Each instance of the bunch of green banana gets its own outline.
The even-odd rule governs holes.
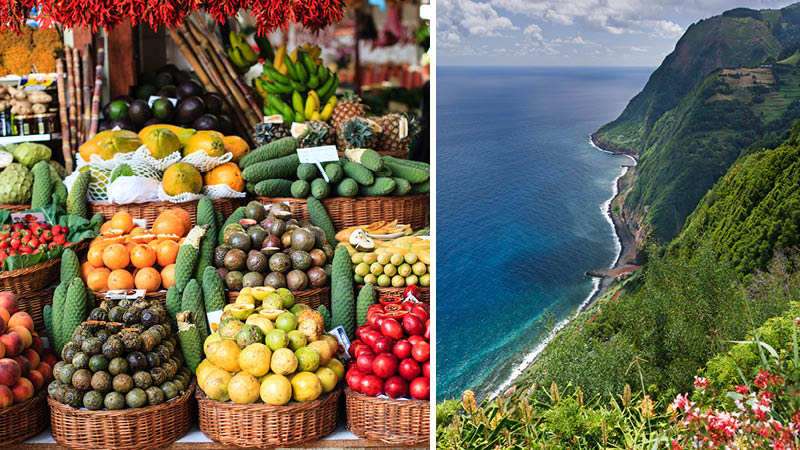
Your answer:
[[[230,46],[227,50],[228,57],[240,72],[245,72],[256,63],[259,61],[259,55],[253,49],[247,41],[246,35],[240,32],[230,31],[229,36]]]
[[[276,54],[276,58],[282,53],[283,59],[281,67],[286,67],[286,73],[282,73],[275,64],[264,63],[263,76],[256,79],[258,86],[267,94],[264,110],[265,115],[281,114],[285,123],[298,122],[302,123],[306,120],[327,120],[331,115],[336,102],[335,92],[339,84],[338,76],[307,52],[295,50],[296,54],[296,61],[289,55],[280,49]]]

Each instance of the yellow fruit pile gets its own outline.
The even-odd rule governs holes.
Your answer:
[[[359,284],[370,284],[383,287],[402,287],[410,285],[430,286],[430,241],[416,236],[404,236],[390,241],[375,241],[375,251],[363,252],[357,251],[353,246],[345,242],[338,244],[347,248],[352,262],[355,282]]]
[[[236,403],[255,403],[260,401],[272,405],[285,405],[291,400],[302,402],[314,400],[324,393],[331,392],[344,377],[345,371],[343,364],[334,357],[341,350],[338,341],[332,335],[324,333],[323,315],[304,304],[296,303],[290,290],[267,287],[243,288],[235,303],[226,306],[214,333],[207,338],[203,345],[206,358],[199,365],[196,372],[198,384],[208,397],[218,401],[232,401]]]
[[[142,289],[151,293],[174,285],[174,270],[179,247],[184,237],[192,227],[189,213],[180,207],[161,212],[150,229],[136,226],[131,215],[126,212],[119,212],[101,226],[100,235],[91,242],[86,258],[81,267],[82,276],[88,287],[96,292],[124,289]]]

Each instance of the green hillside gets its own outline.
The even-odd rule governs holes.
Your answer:
[[[706,76],[687,93],[676,107],[663,115],[654,125],[645,148],[641,153],[636,179],[625,201],[625,207],[641,218],[656,237],[666,242],[678,234],[686,219],[706,193],[747,147],[771,134],[770,130],[782,131],[788,128],[793,120],[799,117],[795,102],[800,99],[800,67],[776,64],[772,67],[728,69],[718,70]]]

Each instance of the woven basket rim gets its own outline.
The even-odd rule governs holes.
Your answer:
[[[199,200],[191,200],[186,202],[174,203],[166,201],[159,201],[145,202],[122,204],[118,204],[110,202],[89,201],[88,203],[95,206],[100,207],[123,207],[131,205],[135,205],[139,206],[143,205],[162,206],[166,206],[173,205],[178,208],[181,205],[189,203],[195,203]],[[241,201],[243,198],[222,198],[218,199],[213,199],[212,202],[237,201]]]
[[[35,404],[42,401],[43,398],[47,396],[47,388],[43,388],[31,398],[25,401],[25,402],[13,404],[12,406],[0,409],[0,416],[5,416],[17,413],[21,410],[25,410],[26,412],[30,412],[30,408]]]
[[[345,396],[367,403],[374,404],[388,404],[397,407],[419,408],[430,409],[430,400],[403,399],[383,398],[367,396],[352,390],[349,386],[345,386],[344,389]]]
[[[30,273],[44,269],[56,264],[60,263],[61,257],[57,258],[51,258],[36,264],[32,266],[22,268],[10,271],[5,271],[0,274],[0,279],[14,278],[26,275]]]
[[[175,408],[180,406],[189,401],[196,386],[196,382],[194,379],[189,388],[185,390],[184,394],[175,398],[158,405],[139,408],[126,408],[118,410],[98,410],[94,411],[83,408],[76,408],[59,402],[53,399],[48,396],[47,400],[50,407],[58,410],[63,414],[70,414],[76,416],[80,416],[96,420],[106,418],[116,418],[122,416],[135,418],[142,416]]]
[[[276,406],[263,403],[257,403],[239,404],[232,402],[222,402],[211,399],[199,388],[195,389],[194,395],[198,402],[203,402],[215,408],[234,410],[245,410],[260,414],[269,413],[274,413],[287,414],[317,408],[325,403],[337,401],[342,392],[341,382],[333,391],[322,395],[318,398],[312,401]]]
[[[416,199],[430,196],[430,193],[421,193],[423,194],[418,194],[402,196],[392,196],[352,197],[330,197],[320,200],[324,203],[329,202],[351,202],[361,200],[372,200],[376,199],[385,201],[404,200]],[[305,203],[307,200],[303,198],[285,197],[273,197],[255,196],[254,198],[259,201],[269,200],[270,202],[275,201],[297,201]]]

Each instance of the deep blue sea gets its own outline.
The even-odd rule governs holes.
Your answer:
[[[584,274],[588,270],[609,267],[617,257],[618,243],[604,209],[614,192],[614,182],[630,159],[600,151],[589,143],[589,135],[603,124],[616,118],[630,99],[644,87],[652,68],[485,68],[439,67],[437,71],[436,204],[437,274],[437,400],[456,397],[470,387],[481,397],[502,390],[532,359],[535,352],[555,324],[573,315],[594,289],[595,281]]]

